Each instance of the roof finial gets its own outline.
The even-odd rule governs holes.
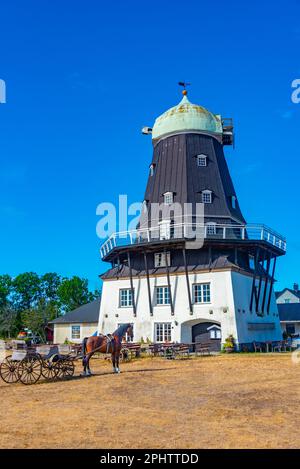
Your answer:
[[[181,82],[178,82],[178,85],[183,87],[184,88],[182,92],[182,93],[185,97],[187,94],[187,92],[186,87],[192,84],[184,81]]]

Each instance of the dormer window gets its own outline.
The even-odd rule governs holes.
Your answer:
[[[231,196],[231,202],[232,208],[236,209],[236,199],[237,201],[236,196],[232,195],[234,196]]]
[[[201,194],[202,198],[202,203],[205,204],[211,204],[212,202],[212,191],[208,190],[203,190]]]
[[[156,166],[154,163],[150,165],[150,176],[153,176],[154,175],[155,167]]]
[[[163,194],[164,196],[164,203],[165,205],[169,205],[173,204],[173,198],[174,200],[173,193],[174,192],[167,192]]]
[[[203,154],[199,154],[201,155],[197,155],[197,163],[198,167],[206,167],[207,165],[207,156]]]

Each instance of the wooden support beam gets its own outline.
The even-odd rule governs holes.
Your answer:
[[[144,252],[144,261],[146,274],[147,282],[148,298],[149,306],[150,316],[153,316],[153,309],[151,293],[150,282],[149,271],[148,267],[147,256],[146,252]]]
[[[251,295],[250,306],[250,310],[252,313],[253,305],[253,300],[254,296],[257,297],[256,286],[255,284],[256,280],[257,269],[259,254],[259,248],[257,248],[254,262],[254,272],[252,286]]]
[[[117,261],[117,267],[118,265],[117,274],[117,279],[119,279],[119,275],[121,268],[120,260],[120,256],[118,256]]]
[[[167,252],[165,248],[164,250],[164,255],[166,268],[167,278],[168,287],[170,300],[171,314],[172,315],[174,315],[174,306],[173,301],[171,288],[170,277],[167,255]]]
[[[272,276],[271,276],[269,292],[267,307],[267,314],[269,314],[270,308],[271,298],[274,281],[275,272],[276,268],[277,257],[275,257],[273,263]]]
[[[188,296],[189,305],[190,313],[193,314],[193,308],[191,294],[189,279],[188,272],[186,256],[186,250],[187,249],[183,248],[183,259],[185,271],[186,280]]]
[[[269,254],[267,261],[267,268],[266,272],[265,283],[263,295],[262,306],[262,313],[264,313],[265,307],[266,298],[267,290],[269,279],[270,268],[271,262],[271,255]]]
[[[260,312],[259,311],[260,296],[261,292],[262,280],[263,276],[263,272],[260,272],[259,278],[259,282],[258,291],[256,299],[256,313]],[[265,258],[265,250],[263,251],[262,264],[262,270],[263,270]]]
[[[130,253],[128,250],[127,255],[128,264],[129,270],[130,280],[131,292],[132,296],[132,300],[133,312],[135,318],[136,316],[136,307],[134,291],[133,282],[132,274],[131,261]]]

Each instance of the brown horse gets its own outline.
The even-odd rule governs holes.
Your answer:
[[[82,350],[83,358],[82,362],[84,369],[84,375],[88,376],[92,374],[90,368],[89,364],[90,360],[94,353],[98,352],[103,353],[111,353],[113,367],[114,373],[120,373],[119,366],[119,359],[122,346],[122,340],[125,336],[126,332],[129,337],[133,338],[133,331],[132,324],[129,323],[120,325],[116,331],[111,334],[106,335],[92,336],[84,339],[82,345]]]

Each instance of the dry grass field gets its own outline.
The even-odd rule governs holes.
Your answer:
[[[89,378],[79,378],[80,369],[76,370],[76,377],[68,381],[51,383],[41,382],[33,386],[10,385],[0,382],[1,411],[0,448],[201,448],[300,448],[300,433],[297,427],[300,420],[300,366],[292,363],[290,354],[246,355],[224,355],[194,359],[170,361],[158,358],[137,360],[121,366],[121,375],[111,375],[110,363],[95,359],[91,364],[96,376]]]

